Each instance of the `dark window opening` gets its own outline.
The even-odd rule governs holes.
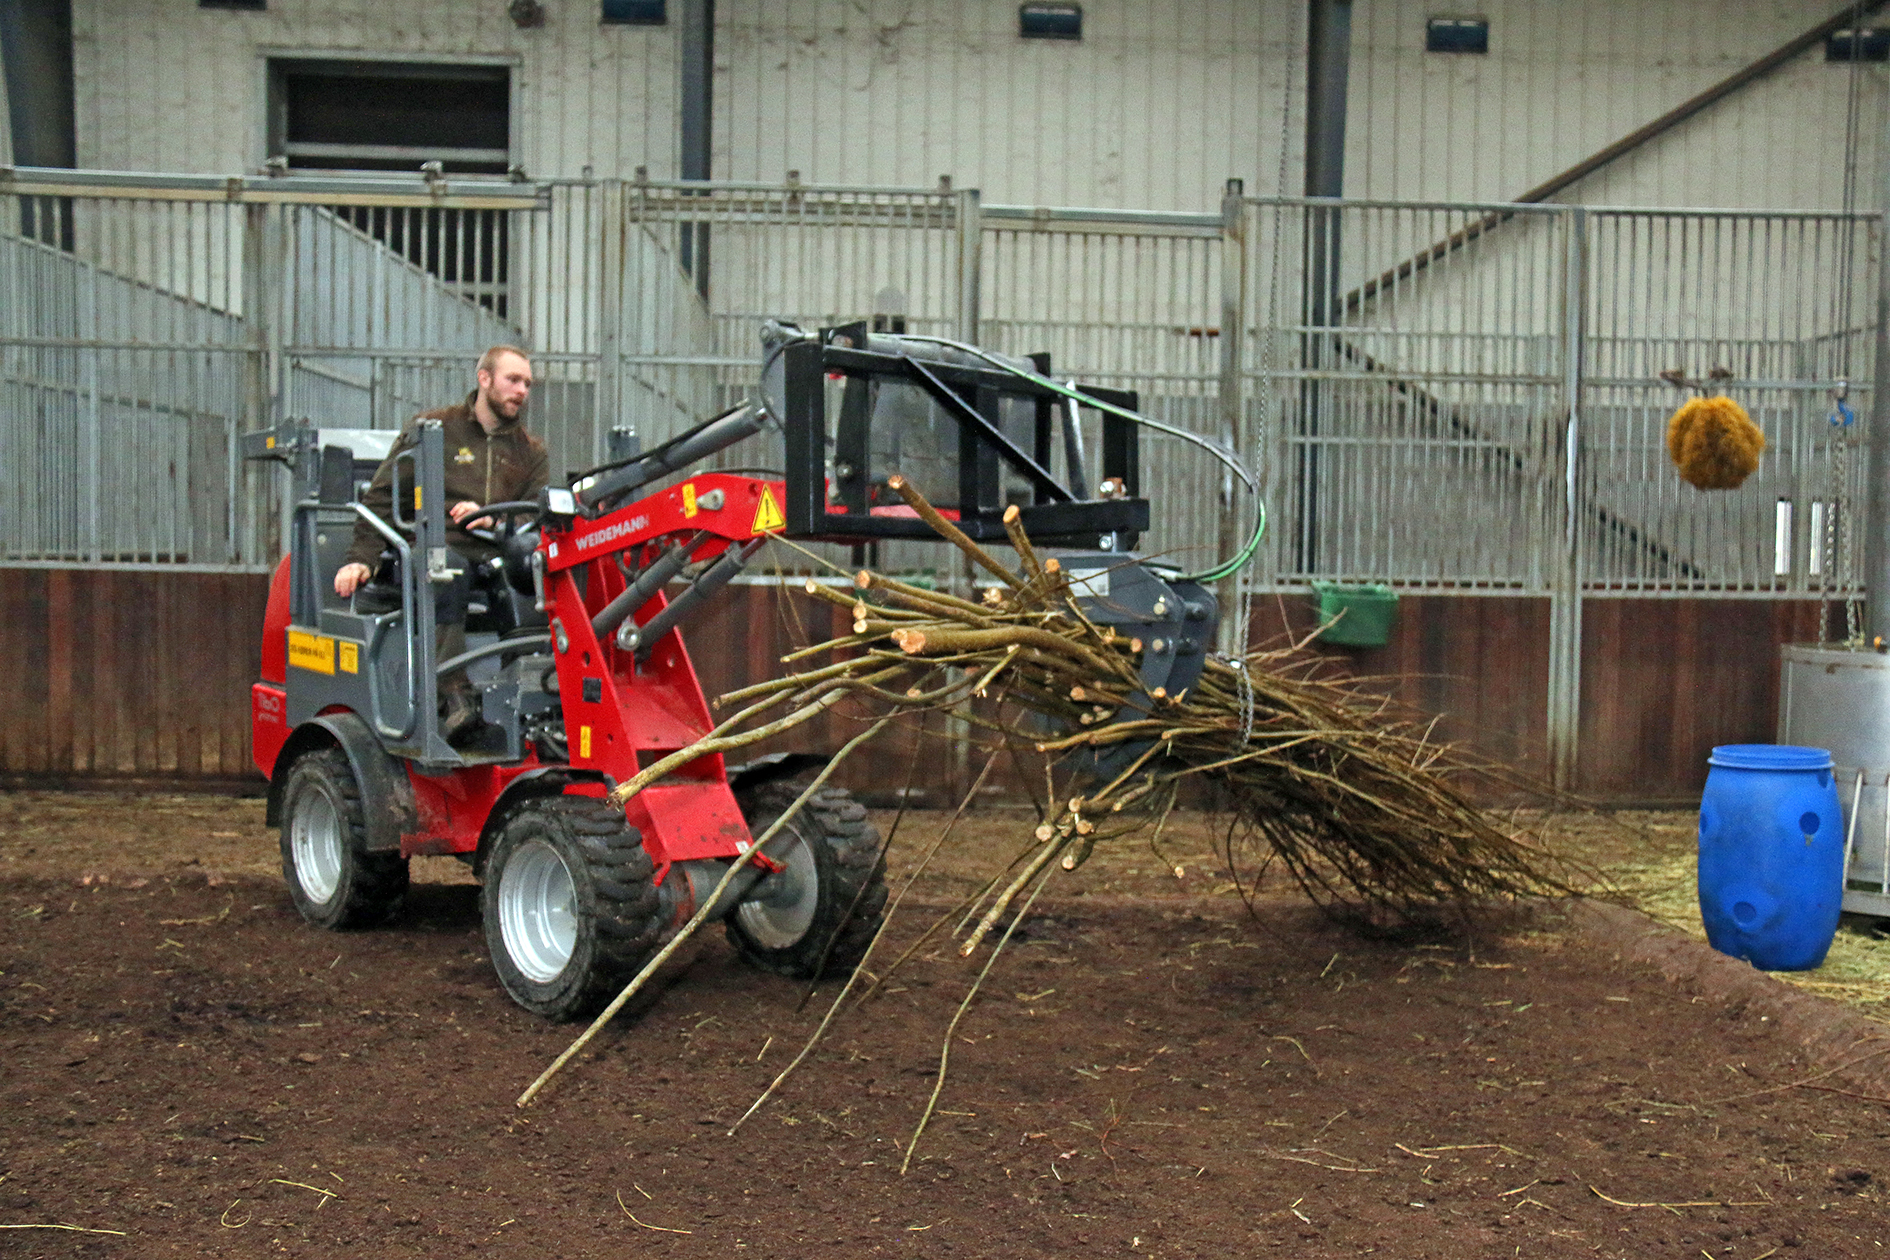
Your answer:
[[[1890,28],[1843,28],[1828,34],[1825,43],[1825,61],[1830,62],[1890,62]]]
[[[510,70],[505,66],[283,59],[272,62],[271,154],[285,158],[290,169],[418,172],[423,163],[438,161],[447,173],[505,174],[510,164]]]
[[[666,23],[666,0],[601,0],[599,24],[614,25],[660,25]]]
[[[1426,31],[1426,50],[1430,52],[1453,53],[1488,54],[1489,21],[1482,18],[1433,17],[1428,20]]]
[[[1082,38],[1082,7],[1076,4],[1042,3],[1025,3],[1019,10],[1020,35],[1024,38],[1078,40]]]

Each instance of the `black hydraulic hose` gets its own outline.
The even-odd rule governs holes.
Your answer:
[[[762,409],[744,404],[614,469],[596,475],[589,484],[576,491],[578,502],[588,511],[599,511],[631,492],[662,477],[681,470],[760,431],[764,426],[767,414]]]

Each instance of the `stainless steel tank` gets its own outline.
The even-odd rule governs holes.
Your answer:
[[[1778,742],[1827,749],[1833,757],[1839,797],[1845,813],[1847,848],[1844,911],[1890,917],[1890,746],[1890,655],[1813,645],[1786,645],[1782,649]]]

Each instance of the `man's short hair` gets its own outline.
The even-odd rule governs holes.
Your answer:
[[[477,372],[489,372],[493,370],[497,360],[501,355],[510,354],[518,356],[529,364],[530,356],[524,349],[508,344],[500,344],[489,347],[480,357],[476,366]]]

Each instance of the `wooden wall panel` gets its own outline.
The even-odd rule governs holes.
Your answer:
[[[1599,801],[1676,803],[1698,800],[1711,747],[1718,743],[1772,741],[1776,727],[1779,645],[1816,638],[1818,605],[1802,601],[1702,600],[1588,600],[1584,608],[1582,689],[1576,791]],[[1548,681],[1548,600],[1493,597],[1406,596],[1402,601],[1389,645],[1374,649],[1319,649],[1364,678],[1381,678],[1390,693],[1423,713],[1439,716],[1437,735],[1540,778],[1548,775],[1545,711]],[[1255,640],[1309,633],[1317,621],[1308,599],[1278,596],[1255,605]]]
[[[1437,718],[1435,738],[1460,745],[1475,755],[1541,776],[1547,769],[1544,718],[1548,663],[1548,601],[1522,597],[1402,597],[1389,642],[1381,648],[1312,647],[1315,651],[1423,715]],[[1319,623],[1315,607],[1307,596],[1281,595],[1255,601],[1252,631],[1256,645],[1303,641]]]
[[[1773,741],[1776,732],[1780,644],[1815,640],[1818,632],[1818,605],[1807,601],[1690,600],[1590,600],[1583,611],[1583,647],[1581,790],[1603,799],[1696,800],[1704,783],[1710,749],[1717,744]]]
[[[255,777],[249,758],[248,689],[258,673],[258,636],[267,595],[266,576],[75,570],[9,570],[0,602],[0,637],[18,668],[4,703],[6,732],[0,738],[0,775],[12,782],[170,778],[237,782]]]
[[[13,783],[137,778],[230,783],[256,780],[249,758],[248,689],[258,670],[258,635],[268,587],[264,576],[12,569],[0,587],[0,641],[15,672],[0,702],[0,778]],[[1696,800],[1714,743],[1770,741],[1776,722],[1778,644],[1815,638],[1818,606],[1808,602],[1591,600],[1586,607],[1578,790],[1601,801],[1634,802]],[[1437,721],[1436,736],[1534,775],[1546,773],[1547,601],[1521,598],[1416,596],[1403,598],[1390,643],[1374,650],[1319,648],[1322,653]],[[715,599],[686,632],[703,688],[711,696],[782,674],[781,657],[802,643],[845,632],[846,612],[813,602],[797,590],[741,584]],[[980,767],[937,717],[919,750],[917,788],[925,805],[953,804]],[[915,731],[895,727],[860,751],[836,781],[893,800],[914,763]],[[1316,616],[1304,596],[1257,600],[1251,621],[1256,642],[1294,642],[1313,630]],[[759,749],[831,750],[860,730],[859,716],[838,712]],[[1036,788],[1005,758],[992,776],[987,793],[1023,800]]]

